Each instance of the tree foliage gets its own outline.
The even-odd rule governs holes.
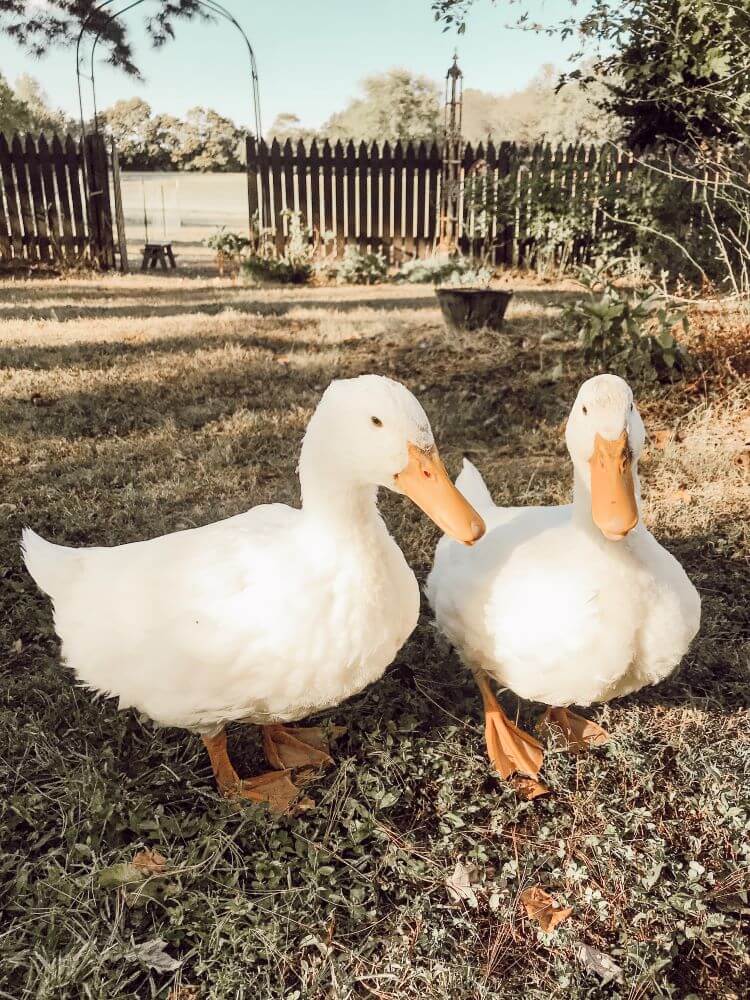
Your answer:
[[[463,96],[463,135],[471,142],[485,141],[489,135],[496,139],[531,144],[541,141],[558,142],[598,142],[617,138],[621,129],[614,115],[601,109],[598,104],[604,89],[603,82],[594,76],[590,85],[584,87],[579,80],[571,80],[562,87],[558,86],[559,72],[553,65],[545,65],[524,89],[505,95],[498,95],[471,88],[465,90]],[[592,76],[592,70],[587,66],[585,75]]]
[[[62,111],[52,108],[48,97],[36,79],[27,74],[21,75],[13,88],[0,73],[0,131],[8,135],[17,132],[64,132],[70,130],[71,122]]]
[[[518,5],[506,0],[505,7],[523,11],[518,18],[519,27],[531,27],[567,37],[575,33],[597,44],[601,54],[596,63],[599,80],[606,88],[597,98],[598,105],[621,120],[624,136],[632,146],[644,146],[660,141],[697,144],[706,139],[733,144],[747,139],[750,132],[750,6],[746,0],[596,0],[581,14],[572,0],[568,17],[554,25],[542,26],[531,23],[532,15],[544,9],[529,0]],[[435,16],[448,27],[462,30],[474,0],[432,0]],[[576,68],[566,78],[591,82],[592,76]]]
[[[184,120],[165,114],[153,115],[150,105],[142,99],[135,97],[119,101],[103,112],[102,117],[106,130],[116,141],[122,166],[127,169],[148,170],[162,170],[177,169],[201,171],[232,171],[242,169],[241,148],[246,132],[212,109],[197,107],[189,110]]]
[[[53,46],[74,44],[83,25],[93,35],[100,32],[100,44],[108,53],[108,61],[135,76],[139,76],[126,25],[118,18],[112,16],[113,7],[99,9],[101,0],[35,0],[0,0],[0,28],[30,54],[39,56]],[[152,3],[144,8],[144,23],[154,45],[159,47],[174,36],[174,25],[177,20],[196,16],[207,17],[205,9],[195,0],[159,0],[158,10],[154,11]]]
[[[706,139],[733,144],[750,135],[750,6],[746,0],[632,0],[614,5],[610,0],[595,0],[590,12],[581,20],[581,30],[612,47],[613,51],[600,61],[609,76],[608,94],[603,103],[623,121],[630,144],[644,147],[656,141],[697,142]]]
[[[368,141],[423,140],[435,139],[438,135],[441,121],[440,92],[436,84],[427,77],[416,75],[405,69],[393,69],[384,73],[368,77],[362,82],[363,96],[352,100],[345,109],[331,116],[321,129],[326,138],[345,140],[352,139]]]

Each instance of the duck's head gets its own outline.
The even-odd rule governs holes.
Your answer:
[[[414,395],[400,383],[383,376],[365,375],[356,378],[333,381],[326,390],[308,426],[299,471],[304,481],[315,468],[314,476],[326,478],[329,491],[382,486],[410,497],[446,534],[470,546],[484,534],[485,526],[481,517],[452,483],[439,457],[428,418]],[[303,499],[307,489],[303,480]]]
[[[602,374],[587,380],[580,388],[566,425],[566,443],[579,480],[587,487],[590,497],[592,519],[604,536],[611,541],[621,541],[637,525],[639,517],[637,494],[637,463],[645,441],[644,426],[634,402],[632,390],[622,378],[612,374]]]

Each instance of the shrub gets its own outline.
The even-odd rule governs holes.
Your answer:
[[[314,248],[311,241],[311,232],[302,224],[301,213],[287,210],[282,214],[288,219],[288,235],[284,255],[276,258],[273,244],[267,232],[261,234],[261,240],[258,248],[242,260],[241,268],[244,275],[252,281],[291,284],[306,284],[312,276]]]
[[[437,284],[443,284],[450,279],[452,275],[465,273],[471,270],[473,266],[471,261],[463,257],[446,254],[435,254],[429,258],[412,260],[403,265],[394,280],[412,283]]]
[[[342,283],[357,284],[372,284],[382,281],[387,277],[388,263],[382,252],[361,252],[357,247],[347,247],[338,270],[338,278]]]
[[[343,258],[323,262],[320,269],[325,276],[341,284],[375,284],[387,279],[388,263],[382,252],[367,253],[355,246],[349,245],[345,247]]]
[[[682,312],[672,309],[661,291],[653,285],[640,289],[626,289],[616,286],[606,273],[589,268],[583,268],[578,281],[588,290],[588,295],[563,308],[563,320],[574,326],[587,361],[593,362],[609,370],[647,380],[671,378],[687,369],[690,363],[689,355],[675,338],[673,331],[678,322],[687,331],[687,316]]]
[[[250,240],[233,231],[228,231],[223,226],[204,241],[204,245],[216,251],[217,263],[220,275],[223,275],[226,265],[235,266],[239,263],[242,254],[250,245]]]

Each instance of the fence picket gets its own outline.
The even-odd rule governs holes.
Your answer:
[[[403,262],[404,256],[404,207],[403,194],[404,160],[403,147],[401,142],[397,141],[393,149],[393,193],[392,197],[393,207],[393,219],[392,256],[393,262],[399,264]]]
[[[37,149],[33,137],[27,133],[24,140],[23,151],[28,176],[30,207],[34,220],[34,228],[36,233],[35,244],[37,258],[44,263],[50,259],[49,235],[47,221],[47,208],[42,187],[41,173]]]
[[[20,217],[11,151],[4,135],[0,133],[0,166],[5,194],[8,220],[11,249],[14,257],[22,257],[24,248],[23,235],[23,230]]]
[[[38,154],[43,193],[49,241],[48,251],[50,260],[60,258],[62,250],[58,208],[54,182],[50,149],[46,139],[44,135],[40,135],[38,142]]]
[[[323,194],[323,213],[321,239],[326,246],[326,234],[335,233],[335,227],[334,215],[335,211],[333,167],[333,156],[329,140],[324,140],[321,157],[321,170]]]
[[[65,157],[70,190],[72,209],[72,215],[75,232],[76,244],[79,254],[82,254],[85,250],[87,240],[83,206],[83,182],[81,166],[82,162],[82,154],[80,145],[76,143],[72,136],[68,135],[65,142]]]
[[[346,191],[346,166],[344,150],[341,141],[337,141],[334,148],[333,161],[333,181],[335,192],[335,249],[337,257],[342,257],[346,244],[345,213]]]

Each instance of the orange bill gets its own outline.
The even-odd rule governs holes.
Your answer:
[[[409,459],[405,468],[395,477],[397,488],[406,495],[430,517],[443,532],[466,545],[471,545],[485,534],[485,525],[481,517],[451,482],[435,447],[426,451],[409,442],[408,451]]]
[[[636,499],[627,431],[623,432],[617,440],[608,440],[596,433],[593,454],[590,460],[592,516],[594,522],[607,539],[614,541],[622,540],[636,525],[639,517]]]

